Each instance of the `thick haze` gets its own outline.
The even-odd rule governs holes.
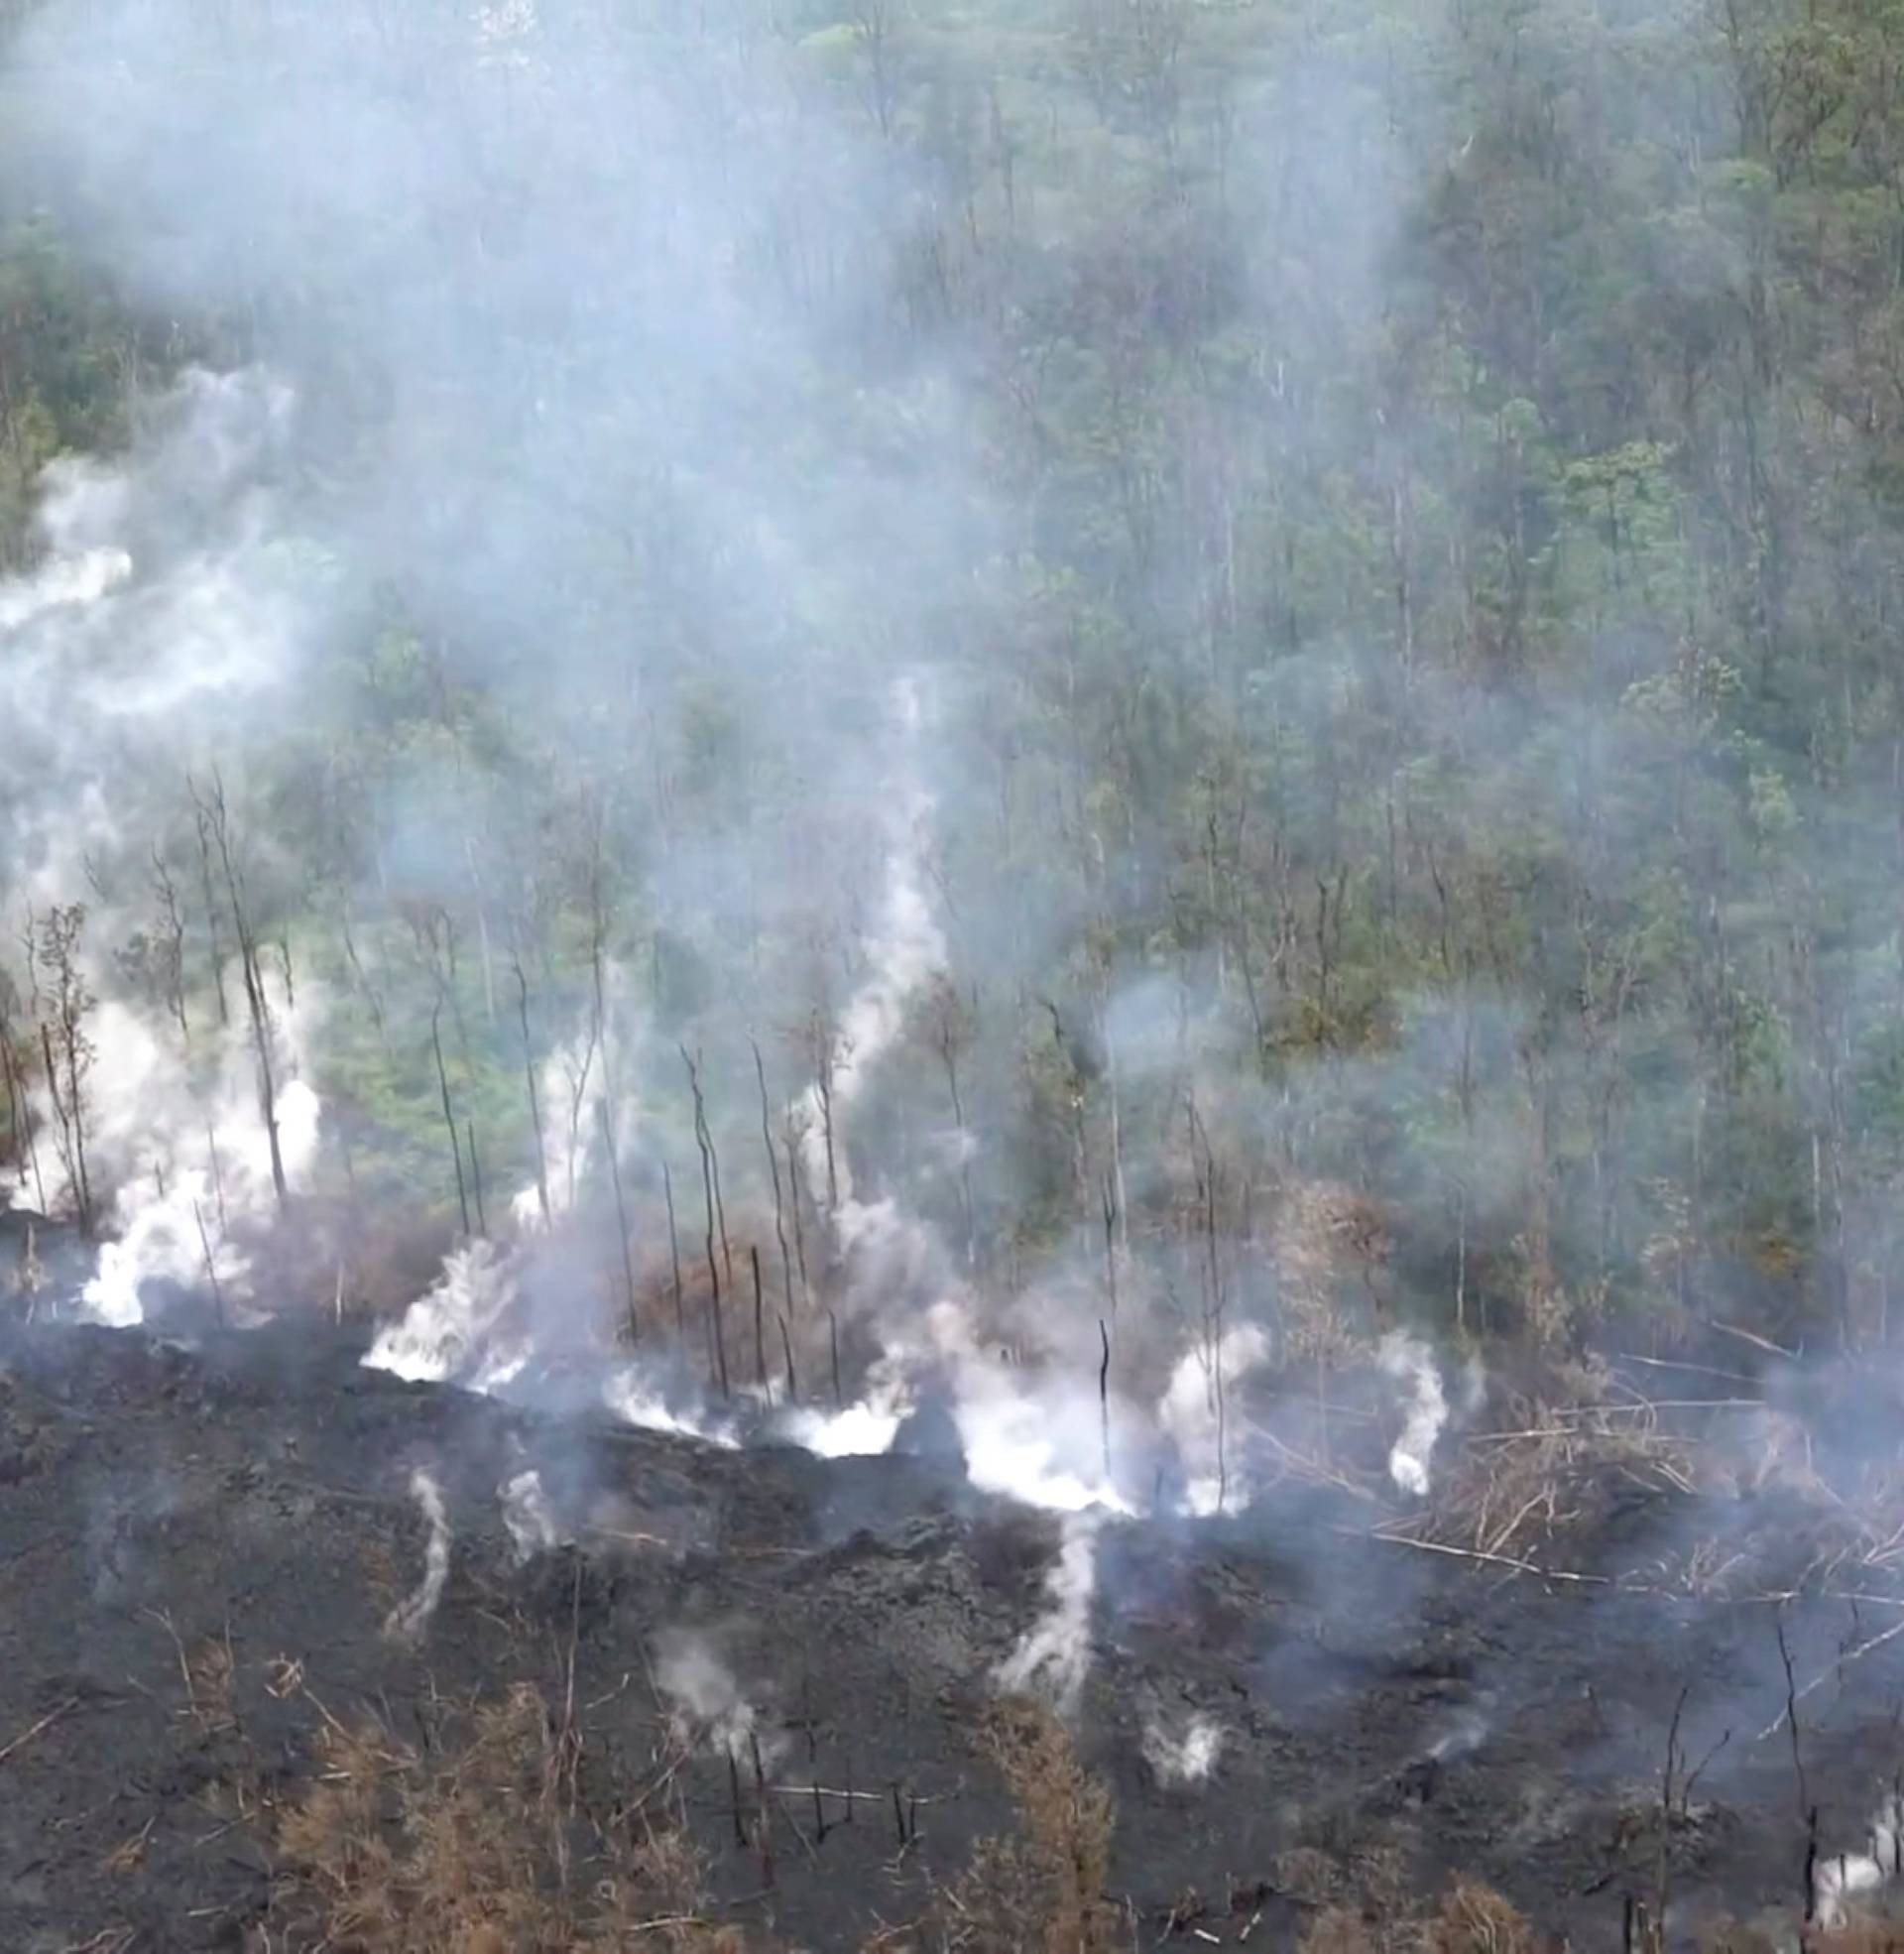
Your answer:
[[[1834,961],[1829,906],[1891,900],[1869,773],[1807,773],[1744,676],[1756,639],[1703,586],[1741,543],[1729,432],[1680,478],[1669,442],[1615,442],[1618,360],[1594,367],[1575,426],[1528,460],[1571,389],[1543,383],[1562,320],[1522,312],[1487,171],[1525,132],[1517,60],[1566,80],[1547,102],[1556,155],[1616,127],[1676,193],[1697,191],[1720,245],[1653,224],[1654,183],[1623,184],[1676,305],[1726,300],[1747,261],[1699,170],[1711,132],[1606,17],[1291,19],[1231,98],[1226,16],[1179,21],[1196,65],[1066,30],[1077,116],[1061,164],[1020,184],[1012,108],[927,87],[894,139],[867,24],[797,26],[690,7],[49,4],[20,33],[9,142],[72,250],[143,318],[175,320],[183,378],[132,390],[126,452],[60,463],[44,483],[41,562],[0,591],[11,907],[85,900],[102,1185],[124,1242],[107,1246],[92,1312],[136,1321],[147,1276],[182,1287],[201,1264],[267,1304],[270,1271],[243,1247],[274,1210],[227,924],[187,779],[228,786],[294,1191],[340,1308],[357,1215],[419,1213],[442,1238],[484,1234],[408,1288],[378,1359],[416,1377],[601,1397],[600,1324],[640,1287],[650,1336],[608,1401],[641,1420],[736,1437],[759,1420],[823,1450],[876,1449],[948,1402],[972,1479],[1081,1512],[1246,1500],[1337,1410],[1363,1417],[1383,1498],[1426,1493],[1441,1431],[1473,1407],[1425,1319],[1561,1348],[1631,1297],[1688,1316],[1738,1277],[1697,1236],[1709,1178],[1777,1179],[1710,1127],[1719,1027],[1811,1209],[1793,1230],[1847,1259],[1840,1066],[1890,1004],[1881,943]],[[153,855],[185,891],[179,1038],[128,937],[153,928]],[[1230,1422],[1238,1389],[1311,1365],[1361,1371],[1288,1431]],[[719,1149],[721,1221],[690,1111],[689,1063]],[[660,1204],[671,1195],[685,1267],[682,1338]],[[1070,1535],[1071,1593],[1089,1595],[1095,1535]],[[1862,559],[1839,586],[1853,606],[1882,580]]]
[[[1020,20],[670,6],[50,0],[18,34],[0,128],[21,200],[167,354],[121,375],[126,442],[44,471],[34,562],[0,589],[0,958],[39,1137],[11,1198],[66,1212],[43,937],[52,906],[85,903],[97,1261],[80,1313],[128,1325],[211,1287],[218,1312],[360,1310],[383,1369],[735,1444],[766,1435],[831,1455],[905,1448],[1063,1516],[1043,1588],[996,1681],[1080,1703],[1131,1515],[1205,1519],[1320,1488],[1371,1523],[1432,1526],[1529,1568],[1636,1480],[1680,1516],[1661,1552],[1745,1566],[1761,1488],[1794,1489],[1879,1557],[1896,1541],[1889,1357],[1861,1409],[1816,1418],[1780,1352],[1887,1345],[1904,1164],[1899,529],[1884,490],[1884,387],[1770,263],[1806,227],[1765,212],[1802,174],[1738,109],[1731,56],[1703,11],[1551,5],[1255,10],[1117,0]],[[751,1734],[768,1682],[686,1636],[656,1675],[695,1746]],[[1231,1730],[1186,1704],[1144,1719],[1150,1772],[1183,1787],[1221,1771]],[[1722,1404],[1692,1465],[1641,1391],[1717,1345]],[[426,1559],[392,1632],[426,1635],[453,1547],[438,1480],[417,1472]],[[498,1489],[521,1553],[575,1531],[556,1473]],[[1521,1458],[1459,1441],[1490,1414],[1555,1451]],[[1327,1582],[1333,1534],[1299,1524],[1286,1550]],[[208,845],[207,793],[229,793],[233,861]],[[249,998],[234,923],[241,889],[259,938]],[[1396,1553],[1396,1609],[1428,1558]]]

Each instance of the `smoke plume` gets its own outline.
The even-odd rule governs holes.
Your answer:
[[[1179,1788],[1204,1782],[1218,1763],[1224,1744],[1224,1730],[1213,1718],[1193,1713],[1176,1732],[1169,1729],[1162,1718],[1146,1719],[1142,1735],[1142,1755],[1159,1783],[1166,1788]]]
[[[410,1490],[427,1524],[423,1578],[417,1588],[392,1610],[385,1624],[385,1635],[406,1642],[421,1641],[441,1599],[448,1575],[451,1532],[441,1488],[431,1473],[418,1467],[411,1475]]]
[[[766,1762],[779,1749],[778,1742],[761,1728],[755,1705],[746,1698],[731,1668],[707,1640],[679,1629],[665,1633],[657,1642],[654,1671],[658,1688],[673,1706],[675,1735],[684,1749],[720,1757],[737,1755],[759,1740]]]
[[[1076,1711],[1091,1664],[1092,1610],[1097,1588],[1098,1516],[1089,1514],[1068,1515],[1064,1523],[1059,1555],[1045,1579],[1049,1608],[1023,1635],[1010,1655],[996,1667],[995,1678],[1003,1691],[1041,1695],[1062,1716],[1070,1717]]]
[[[1405,1407],[1405,1422],[1389,1453],[1389,1474],[1398,1491],[1424,1498],[1430,1490],[1430,1467],[1434,1448],[1450,1413],[1440,1372],[1428,1347],[1418,1338],[1394,1331],[1384,1340],[1379,1354],[1383,1371],[1407,1385],[1410,1395]]]

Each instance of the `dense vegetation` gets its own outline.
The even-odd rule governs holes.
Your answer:
[[[94,971],[194,1028],[285,965],[330,994],[306,1066],[331,1122],[318,1183],[329,1197],[455,1214],[443,1100],[497,1193],[536,1174],[523,1052],[605,1045],[638,1236],[652,1249],[661,1166],[699,1196],[684,1050],[699,1054],[734,1205],[767,1198],[753,1036],[777,1109],[845,1062],[839,1020],[876,936],[893,790],[883,681],[916,670],[930,690],[924,878],[947,953],[857,1105],[850,1141],[863,1190],[901,1189],[1003,1290],[1055,1263],[1203,1297],[1302,1293],[1307,1215],[1367,1306],[1458,1332],[1573,1339],[1604,1319],[1741,1322],[1779,1340],[1887,1336],[1904,1150],[1904,13],[1890,0],[1463,0],[1409,8],[1281,0],[799,2],[741,22],[651,21],[654,46],[736,34],[797,127],[832,132],[896,187],[856,232],[851,202],[763,197],[742,274],[808,355],[773,367],[772,467],[815,493],[813,560],[756,585],[752,545],[719,561],[678,508],[677,456],[617,452],[618,403],[570,486],[523,484],[569,553],[505,619],[384,563],[297,711],[238,754],[206,726],[84,902]],[[121,447],[182,365],[286,357],[336,427],[375,427],[377,376],[352,364],[354,292],[167,315],[85,249],[87,212],[28,152],[9,176],[0,279],[0,558],[34,564],[36,483],[54,456]],[[58,1008],[43,939],[10,982],[7,1035],[20,1095],[60,1056],[35,1024]],[[233,780],[245,890],[199,862],[211,765]],[[863,533],[867,500],[822,506],[848,474],[936,512],[892,539]],[[376,440],[334,437],[323,467],[374,472]],[[446,424],[479,381],[446,360]],[[525,711],[566,660],[561,710]]]

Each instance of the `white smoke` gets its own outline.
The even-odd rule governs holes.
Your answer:
[[[416,1591],[390,1612],[384,1633],[396,1639],[413,1642],[420,1640],[438,1606],[447,1579],[451,1535],[441,1489],[431,1474],[419,1467],[412,1473],[409,1489],[422,1511],[428,1527],[423,1580]]]
[[[540,1107],[549,1218],[556,1221],[572,1210],[599,1144],[599,1110],[605,1094],[608,1061],[599,1041],[584,1030],[551,1052],[541,1065],[537,1081],[537,1099]],[[512,1220],[525,1234],[542,1228],[541,1188],[533,1180],[514,1193],[510,1206]],[[612,965],[605,972],[606,999],[611,1005],[621,988],[621,973]]]
[[[165,399],[147,406],[144,432],[122,465],[60,459],[44,471],[37,521],[46,555],[27,577],[0,582],[0,626],[9,640],[0,671],[0,717],[8,732],[7,844],[10,863],[33,865],[11,892],[34,908],[83,901],[99,924],[139,920],[114,911],[92,869],[140,861],[183,800],[184,779],[209,727],[224,733],[266,708],[297,671],[315,610],[311,565],[287,547],[278,505],[262,485],[292,427],[294,398],[283,386],[254,372],[222,376],[190,371]]]
[[[1095,1394],[1053,1386],[1049,1380],[1021,1380],[1011,1369],[979,1360],[960,1372],[954,1416],[966,1454],[968,1479],[976,1488],[1012,1497],[1027,1505],[1078,1516],[1099,1508],[1129,1515],[1133,1509],[1105,1473],[1099,1408]]]
[[[1169,1789],[1203,1782],[1214,1769],[1224,1747],[1225,1733],[1216,1720],[1201,1714],[1193,1714],[1180,1732],[1172,1733],[1161,1718],[1146,1719],[1141,1740],[1142,1755],[1160,1785]]]
[[[1094,1507],[1127,1514],[1133,1510],[1106,1472],[1101,1407],[1095,1391],[1030,1367],[1009,1365],[978,1341],[973,1310],[966,1301],[948,1294],[917,1313],[907,1325],[891,1327],[884,1361],[886,1378],[936,1375],[950,1388],[952,1415],[965,1453],[967,1477],[974,1488],[1060,1513],[1082,1513]],[[894,1401],[891,1382],[874,1413],[891,1413]]]
[[[222,376],[193,371],[148,413],[148,430],[123,466],[64,459],[46,469],[38,521],[46,556],[29,576],[0,583],[0,629],[8,632],[8,656],[0,668],[0,709],[9,730],[15,860],[38,863],[23,893],[35,903],[93,899],[82,858],[102,859],[153,831],[141,795],[154,781],[178,790],[198,733],[257,705],[293,673],[309,619],[307,571],[285,547],[272,498],[259,485],[291,427],[295,399],[282,385],[254,372]],[[189,539],[178,533],[181,505],[192,512]]]
[[[538,1472],[531,1468],[511,1477],[498,1488],[504,1526],[509,1532],[518,1564],[525,1563],[536,1553],[565,1544],[568,1536],[560,1529]]]
[[[1434,1447],[1448,1419],[1449,1408],[1441,1375],[1425,1342],[1396,1330],[1383,1339],[1378,1357],[1383,1370],[1410,1388],[1403,1428],[1391,1448],[1388,1462],[1391,1479],[1399,1491],[1424,1498],[1430,1489],[1430,1465]]]
[[[605,1383],[602,1394],[604,1405],[625,1422],[645,1429],[696,1438],[728,1450],[738,1447],[740,1439],[731,1421],[718,1418],[706,1405],[671,1404],[655,1382],[639,1365],[629,1364],[616,1371]]]
[[[402,1320],[383,1330],[361,1362],[367,1367],[385,1370],[412,1382],[457,1382],[479,1392],[495,1391],[519,1374],[531,1355],[525,1343],[498,1335],[518,1293],[516,1261],[484,1239],[447,1254],[437,1284],[409,1306]]]
[[[17,632],[41,615],[64,606],[86,606],[99,602],[107,593],[126,582],[133,570],[133,559],[124,549],[105,547],[80,550],[70,555],[54,557],[31,575],[0,586],[0,631]]]
[[[143,431],[122,465],[62,459],[45,471],[38,523],[46,555],[30,576],[0,584],[0,625],[9,642],[0,670],[0,711],[9,739],[8,860],[34,864],[13,890],[32,911],[81,902],[89,914],[78,945],[90,988],[106,998],[83,1022],[94,1059],[82,1086],[89,1181],[112,1201],[101,1218],[112,1234],[79,1305],[83,1315],[118,1326],[142,1321],[150,1282],[207,1286],[209,1272],[228,1301],[245,1296],[249,1267],[229,1236],[267,1217],[274,1200],[250,1024],[213,1027],[199,998],[189,1042],[157,1034],[112,996],[106,954],[150,925],[144,902],[125,893],[144,884],[147,849],[177,820],[207,728],[223,736],[269,707],[296,672],[319,606],[313,565],[291,547],[270,480],[294,420],[294,395],[263,375],[190,373],[143,413]],[[269,960],[260,960],[272,1022],[281,1148],[288,1181],[301,1179],[315,1155],[319,1104],[299,1073],[316,1012],[313,991],[300,985],[294,1011]],[[41,1179],[51,1182],[56,1112],[40,1080],[31,1106],[42,1137]]]
[[[675,1736],[685,1749],[730,1757],[760,1741],[764,1763],[781,1747],[762,1734],[756,1709],[743,1693],[732,1671],[706,1640],[683,1631],[672,1631],[660,1638],[654,1672],[658,1689],[670,1700]]]
[[[1814,1915],[1823,1929],[1832,1930],[1845,1926],[1850,1910],[1849,1902],[1854,1895],[1879,1892],[1904,1880],[1904,1806],[1894,1799],[1884,1801],[1873,1818],[1865,1851],[1820,1858],[1814,1870]]]
[[[95,1273],[81,1291],[77,1311],[90,1320],[121,1328],[144,1321],[147,1285],[165,1282],[195,1290],[215,1284],[224,1306],[251,1298],[253,1264],[234,1236],[268,1222],[276,1210],[270,1141],[260,1098],[256,1051],[249,1032],[232,1027],[223,1038],[218,1071],[208,1087],[195,1086],[184,1058],[122,1003],[101,1003],[89,1028],[97,1055],[87,1103],[97,1108],[88,1141],[96,1177],[118,1182],[108,1223],[115,1237],[102,1244]],[[317,1157],[321,1108],[316,1094],[298,1072],[321,1016],[321,999],[312,985],[298,989],[295,1010],[281,992],[270,1000],[280,1157],[291,1191],[305,1183]]]
[[[1159,1426],[1177,1443],[1187,1480],[1183,1504],[1187,1514],[1206,1518],[1233,1501],[1247,1505],[1248,1492],[1235,1425],[1229,1414],[1227,1394],[1240,1379],[1262,1364],[1269,1357],[1269,1339],[1258,1325],[1244,1322],[1224,1332],[1213,1346],[1199,1340],[1178,1360],[1155,1409]]]
[[[875,1065],[901,1034],[909,1001],[945,963],[945,943],[926,893],[924,843],[935,803],[919,778],[918,751],[926,714],[919,678],[908,673],[892,687],[889,716],[893,732],[886,800],[889,806],[886,884],[880,924],[863,950],[871,972],[840,1014],[828,1093],[823,1097],[818,1080],[805,1091],[797,1108],[808,1186],[827,1189],[826,1099],[830,1099],[833,1139],[831,1173],[840,1197],[832,1219],[843,1250],[852,1251],[869,1230],[893,1224],[889,1203],[862,1204],[855,1199],[842,1135],[843,1118],[864,1091]]]
[[[805,1406],[792,1407],[783,1413],[776,1427],[778,1434],[818,1456],[828,1458],[883,1455],[891,1450],[899,1427],[915,1404],[912,1389],[895,1364],[886,1361],[876,1366],[864,1397],[832,1413]]]
[[[995,1669],[995,1678],[1005,1691],[1042,1695],[1062,1717],[1074,1713],[1091,1663],[1091,1616],[1097,1581],[1096,1551],[1100,1516],[1076,1513],[1065,1520],[1060,1554],[1045,1580],[1050,1607],[1021,1638],[1011,1655]]]
[[[482,1395],[501,1393],[519,1381],[537,1356],[535,1328],[520,1306],[526,1249],[502,1249],[482,1238],[446,1255],[438,1282],[408,1307],[402,1319],[381,1331],[360,1363],[414,1382],[450,1383]],[[642,1362],[620,1362],[609,1368],[600,1388],[600,1401],[614,1415],[633,1425],[734,1447],[740,1442],[732,1417],[723,1417],[697,1400],[672,1398]]]
[[[1489,1726],[1487,1718],[1474,1709],[1464,1709],[1451,1724],[1428,1748],[1426,1755],[1439,1763],[1468,1756],[1478,1749],[1487,1737]]]

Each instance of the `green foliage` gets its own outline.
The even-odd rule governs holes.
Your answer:
[[[674,1050],[759,1033],[785,1078],[810,1076],[802,1030],[862,977],[855,935],[879,910],[880,787],[831,781],[774,710],[843,645],[953,673],[944,745],[956,758],[931,867],[971,1038],[966,1125],[1003,1139],[978,1199],[1002,1245],[1052,1245],[1093,1224],[1111,1117],[1106,1003],[1127,986],[1168,986],[1182,1022],[1130,1096],[1162,1131],[1191,1072],[1218,1079],[1262,1184],[1330,1171],[1386,1205],[1409,1268],[1440,1271],[1461,1228],[1479,1302],[1510,1322],[1529,1268],[1620,1299],[1695,1301],[1713,1260],[1772,1240],[1796,1246],[1793,1311],[1821,1310],[1860,1200],[1904,1165],[1904,1050],[1895,1032],[1904,473],[1904,6],[1897,0],[1764,0],[1722,10],[1480,0],[1450,10],[1041,0],[835,10],[814,0],[776,18],[793,76],[917,191],[866,319],[785,375],[783,467],[802,480],[851,463],[899,478],[943,453],[932,392],[958,371],[962,480],[942,485],[947,524],[983,505],[994,553],[920,593],[912,644],[874,653],[851,548],[792,576],[784,615],[740,595],[714,630],[670,593],[687,533],[662,486],[633,499],[618,611],[547,625],[627,660],[573,704],[595,743],[542,751],[509,708],[571,644],[526,644],[477,677],[392,594],[330,675],[321,722],[288,731],[259,795],[291,910],[351,887],[387,1024],[379,1033],[328,924],[301,951],[340,999],[324,1033],[323,1085],[364,1120],[378,1165],[407,1184],[445,1186],[429,1010],[452,1001],[454,1088],[507,1175],[530,1161],[509,958],[523,957],[538,1062],[587,1016],[597,964],[614,963],[665,1068]],[[13,210],[0,230],[0,552],[18,567],[46,462],[124,437],[129,401],[184,350],[78,274],[40,219]],[[870,1123],[885,1167],[954,1200],[928,1142],[942,1083],[917,1027]],[[406,917],[434,905],[455,926],[457,969],[431,969]],[[137,988],[157,987],[151,932],[119,947]],[[1157,1227],[1182,1191],[1160,1165],[1147,1194]]]

